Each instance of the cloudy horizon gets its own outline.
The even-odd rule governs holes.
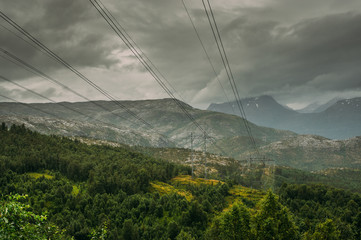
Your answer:
[[[357,0],[308,0],[302,1],[290,0],[232,0],[225,3],[211,1],[224,44],[237,84],[241,98],[270,95],[282,104],[297,109],[314,102],[324,103],[334,98],[349,98],[361,96],[361,43],[361,2]],[[30,3],[19,0],[2,0],[1,11],[90,79],[107,91],[121,100],[153,99],[169,97],[131,53],[101,17],[88,0],[37,0]],[[187,103],[198,108],[207,108],[210,103],[218,103],[233,99],[232,92],[220,59],[201,1],[184,0],[216,70],[216,76],[209,64],[180,0],[169,1],[161,0],[148,1],[144,0],[104,0],[102,1]],[[71,72],[22,40],[18,32],[0,18],[0,39],[1,47],[29,63],[53,78],[93,100],[106,98],[92,88]],[[1,75],[36,91],[56,101],[85,101],[73,94],[25,70],[1,57]],[[43,100],[7,82],[0,81],[0,93],[23,102],[39,102]],[[227,94],[227,98],[218,81],[222,83]],[[8,101],[1,97],[0,101]]]

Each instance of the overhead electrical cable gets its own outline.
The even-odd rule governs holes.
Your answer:
[[[100,107],[104,110],[108,111],[113,115],[115,115],[133,124],[134,124],[131,120],[114,112],[111,110],[106,108],[100,104],[99,104],[95,101],[91,100],[72,89],[66,86],[60,82],[50,77],[43,73],[39,70],[31,66],[18,58],[12,54],[9,54],[9,52],[5,52],[2,48],[2,52],[8,55],[12,58],[17,60],[15,62],[9,59],[6,60],[10,61],[19,66],[22,67],[28,71],[32,72],[33,74],[38,75],[43,78],[45,79],[53,82],[72,92],[78,96]],[[1,24],[0,24],[2,27],[17,37],[25,42],[33,48],[37,50],[46,54],[47,54],[44,50],[36,45],[32,44],[32,43],[8,28]],[[156,133],[158,134],[162,137],[169,140],[167,137],[157,132]],[[18,63],[20,62],[21,64]]]
[[[21,102],[18,101],[10,97],[0,94],[0,96],[4,98],[12,101],[27,107],[43,113],[50,116],[55,117],[57,120],[57,118],[62,119],[61,117],[43,110],[44,109],[38,108],[36,107],[29,104],[28,104]]]
[[[8,23],[25,36],[32,42],[42,49],[46,54],[57,61],[64,66],[70,70],[80,78],[99,92],[104,96],[116,104],[123,109],[130,115],[137,120],[145,125],[149,128],[156,132],[160,135],[152,125],[142,118],[137,115],[109,93],[93,82],[64,60],[43,44],[24,29],[7,16],[0,10],[0,16]]]
[[[12,83],[12,84],[17,86],[27,91],[31,92],[31,93],[49,101],[56,104],[61,106],[80,115],[84,116],[88,118],[92,118],[92,119],[97,121],[101,121],[102,120],[98,120],[93,117],[92,117],[81,112],[68,106],[63,103],[59,102],[57,102],[43,95],[28,88],[23,86],[22,85],[11,80],[7,78],[0,75],[0,79],[1,79],[8,82]]]
[[[260,155],[257,145],[253,136],[252,131],[249,125],[241,100],[236,83],[234,79],[232,71],[229,63],[227,55],[225,51],[222,39],[212,10],[209,0],[207,0],[208,4],[215,27],[223,53],[224,58],[226,61],[226,70],[228,66],[228,70],[227,75],[230,76],[231,84],[233,86],[233,90],[237,104],[239,108],[239,110],[243,116],[243,121],[244,123],[252,144],[254,148],[258,155]]]
[[[24,86],[5,77],[0,75],[0,79],[1,79],[12,84],[25,90],[37,96],[53,103],[69,110],[85,117],[91,119],[95,122],[101,123],[104,126],[108,126],[122,131],[125,130],[118,127],[113,124],[102,121],[84,113],[66,105],[66,103],[58,102],[55,101],[39,93]],[[66,118],[60,117],[55,114],[47,112],[39,108],[33,107],[37,110],[52,116],[56,118],[67,120]],[[15,100],[5,96],[2,97],[21,103]],[[133,132],[137,135],[139,133]],[[26,104],[24,104],[28,106],[30,105]],[[162,141],[166,141],[164,140],[162,139]]]
[[[155,70],[166,82],[173,91],[173,93],[176,93],[185,103],[185,100],[180,93],[176,91],[176,90],[173,86],[157,67],[151,60],[143,51],[139,46],[127,32],[120,23],[106,7],[101,1],[98,1],[98,5],[99,3],[104,10],[105,10],[108,15],[117,25],[123,32],[125,35],[135,47],[140,53],[150,64]]]
[[[90,0],[90,1],[109,25],[121,39],[127,46],[141,63],[145,68],[153,77],[158,83],[175,102],[184,112],[189,118],[193,120],[196,126],[201,129],[202,133],[204,130],[195,120],[191,114],[187,111],[182,103],[177,99],[176,99],[174,95],[167,86],[154,71],[144,58],[128,39],[126,36],[119,28],[112,18],[110,18],[109,11],[105,11],[102,6],[105,6],[99,4],[98,1],[94,0],[95,1]]]
[[[205,3],[205,0],[202,0],[203,6],[213,34],[219,52],[229,81],[238,107],[242,117],[244,125],[254,149],[259,156],[260,154],[256,142],[253,136],[252,131],[249,125],[241,100],[233,75],[229,62],[227,55],[225,51],[221,36],[212,10],[209,0],[207,0],[209,11],[209,13]]]
[[[105,7],[106,6],[100,4],[99,1],[93,0],[89,0],[92,4],[97,10],[108,24],[115,32],[132,52],[145,68],[153,77],[158,83],[175,102],[186,114],[189,118],[193,118],[178,99],[176,99],[173,93],[157,74],[156,74],[152,68],[147,62],[143,56],[138,49],[135,48],[133,43],[129,41],[129,40],[122,30],[120,30],[125,28],[122,28],[118,27],[119,22],[115,22],[114,17],[111,17],[111,13],[103,8],[103,6]],[[196,122],[197,127],[201,128],[201,129],[203,133],[204,131],[201,126],[197,123]]]
[[[27,68],[27,67],[12,59],[7,58],[4,56],[0,55],[3,58],[26,70],[30,72],[43,78],[48,80],[46,77],[52,78],[46,75],[43,76],[38,73],[42,71],[40,71],[35,68]],[[112,123],[105,122],[101,120],[97,119],[86,114],[82,113],[83,116],[86,116],[93,119],[94,120],[103,124],[110,125],[113,127],[117,128],[119,130],[124,130],[122,129],[117,127]],[[168,140],[168,138],[163,135],[159,135],[161,140],[166,146],[170,147],[171,146],[167,143],[173,141]],[[62,105],[62,104],[46,98],[46,97],[41,95],[41,96],[37,93],[33,92],[33,93],[52,102],[56,104]],[[108,111],[112,113],[111,111],[96,102],[92,101],[89,102],[94,103],[95,103],[95,105],[103,108],[103,109]],[[124,119],[125,120],[129,121],[129,119],[123,117],[123,116],[116,114],[118,116]],[[10,80],[3,79],[5,78],[1,76],[0,77],[0,78],[4,80],[9,82]],[[68,107],[69,110],[73,111],[75,110]],[[134,134],[139,135],[141,134],[134,132]],[[64,85],[67,90],[69,88],[68,87]],[[33,90],[27,89],[24,90],[31,91]],[[13,83],[13,84],[17,85],[14,83]]]
[[[208,136],[209,135],[204,129],[194,118],[185,107],[183,103],[176,98],[173,93],[153,69],[147,61],[144,52],[137,49],[133,43],[128,39],[129,34],[125,34],[125,30],[113,16],[110,12],[105,6],[104,4],[99,4],[102,2],[99,0],[89,0],[103,18],[118,36],[126,45],[129,49],[144,67],[151,75],[163,89],[173,100],[184,113],[199,130]],[[212,144],[216,146],[224,154],[225,154],[223,150],[212,141]]]
[[[42,51],[41,48],[39,48],[35,45],[18,34],[7,27],[0,23],[0,25],[1,27],[9,32],[18,38],[25,42],[33,48],[37,50]]]
[[[188,9],[184,0],[181,0],[184,8],[190,21],[193,28],[198,39],[200,43],[207,60],[208,60],[209,63],[218,82],[221,87],[229,105],[235,115],[234,107],[231,104],[231,102],[228,96],[222,83],[219,78],[214,66],[208,53],[203,42],[197,29],[194,22],[193,21]]]
[[[131,122],[129,119],[122,116],[105,107],[97,102],[92,100],[81,94],[57,80],[49,76],[38,69],[31,65],[26,62],[8,51],[4,50],[5,49],[0,48],[0,52],[1,52],[5,54],[13,60],[12,62],[25,69],[33,73],[34,74],[39,76],[46,80],[51,82],[71,92],[77,96],[82,98],[87,101],[104,110],[111,113],[112,114],[125,120]],[[10,61],[12,60],[8,59],[6,59]]]

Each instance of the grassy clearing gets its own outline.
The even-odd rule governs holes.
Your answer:
[[[174,193],[185,197],[187,201],[191,201],[193,199],[193,195],[189,192],[185,190],[181,189],[178,189],[173,186],[162,182],[156,181],[150,183],[152,189],[150,190],[156,191],[161,195]]]
[[[235,196],[239,197],[246,198],[253,201],[258,201],[264,197],[265,193],[259,190],[249,188],[239,185],[234,185],[229,191],[229,193]]]
[[[172,179],[171,182],[175,184],[188,185],[192,185],[190,184],[197,185],[205,184],[210,185],[215,185],[220,184],[218,183],[224,184],[224,182],[217,180],[211,179],[197,178],[193,178],[189,175],[181,175]]]
[[[218,180],[198,178],[193,178],[188,175],[181,175],[172,179],[171,182],[172,185],[161,182],[156,181],[151,183],[152,190],[156,191],[162,195],[175,193],[185,197],[189,201],[193,199],[192,193],[181,188],[186,185],[203,185],[201,184],[211,185],[224,184],[224,182]],[[227,196],[226,199],[228,206],[223,210],[225,211],[229,210],[234,204],[239,203],[251,203],[251,205],[255,205],[265,196],[265,192],[259,190],[253,189],[239,185],[234,185],[229,191],[230,196]]]
[[[262,191],[245,187],[240,185],[235,185],[228,191],[232,195],[225,198],[228,204],[228,207],[223,210],[226,211],[234,205],[232,204],[241,203],[245,203],[245,201],[252,202],[256,204],[257,203],[264,197],[266,193]]]
[[[52,176],[46,173],[37,173],[33,172],[31,173],[27,173],[29,176],[34,178],[37,179],[41,177],[43,177],[47,179],[52,179],[55,177],[53,176]]]

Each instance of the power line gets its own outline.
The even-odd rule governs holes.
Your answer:
[[[88,101],[98,107],[110,113],[127,121],[131,122],[130,120],[118,114],[98,103],[88,98],[74,90],[57,80],[49,76],[33,66],[24,61],[8,51],[4,50],[5,49],[0,48],[0,52],[4,53],[7,56],[11,58],[12,59],[4,58],[9,61],[10,61],[28,71],[32,72],[32,73],[41,77],[46,80],[51,82],[71,92],[79,97],[83,98],[84,100]]]
[[[218,82],[221,87],[226,98],[234,114],[235,114],[235,112],[233,106],[232,106],[224,87],[219,78],[214,66],[208,53],[206,49],[198,31],[193,21],[186,5],[184,0],[181,0],[184,8],[190,21],[192,26],[199,41],[205,54],[206,58],[208,61]]]
[[[7,60],[21,67],[30,72],[54,83],[72,92],[78,96],[98,106],[114,115],[115,115],[125,120],[130,122],[131,124],[135,124],[126,118],[113,112],[112,110],[106,108],[100,104],[99,104],[95,101],[93,101],[70,88],[56,80],[50,77],[43,73],[39,70],[23,61],[12,54],[2,49],[1,50],[1,51],[11,57],[11,58],[17,60],[15,61],[5,58]],[[24,38],[0,23],[1,26],[9,32],[25,42],[33,48],[37,50],[46,54],[48,54],[41,48],[40,48],[36,45],[35,45],[28,41]],[[163,135],[158,132],[155,133],[159,135],[163,138],[168,140],[166,141],[163,142],[167,143],[169,141],[168,137],[167,137]],[[4,58],[5,57],[1,56],[0,57]],[[168,144],[165,145],[169,146]],[[20,62],[21,64],[18,63]]]
[[[123,32],[124,34],[130,41],[135,47],[141,54],[150,64],[155,70],[165,81],[173,91],[173,93],[175,93],[184,101],[182,102],[186,102],[185,100],[180,93],[178,93],[174,87],[160,71],[157,67],[151,60],[144,52],[139,46],[127,32],[120,23],[106,7],[101,1],[98,1],[97,3],[99,7],[99,3],[101,5],[102,9],[104,9],[107,14],[116,24]]]
[[[111,14],[109,10],[104,10],[106,9],[104,5],[105,4],[100,5],[98,0],[90,0],[91,3],[96,9],[108,24],[121,39],[132,52],[145,68],[153,77],[158,83],[175,102],[186,114],[189,118],[193,118],[184,107],[180,102],[178,99],[176,99],[174,95],[167,86],[154,71],[152,68],[143,57],[144,53],[143,51],[143,55],[142,55],[139,50],[135,48],[133,43],[129,41],[129,40],[124,32],[124,28],[123,27],[119,27],[120,24],[113,19],[116,19],[109,14]],[[203,128],[202,131],[204,131]],[[196,125],[198,124],[197,122]]]
[[[9,59],[1,55],[0,56],[1,57],[11,62],[28,71],[45,79],[58,84],[63,87],[72,92],[73,92],[79,96],[83,95],[79,94],[75,91],[62,84],[56,80],[43,73],[39,70],[23,61],[20,59],[18,59],[23,65],[13,59]],[[106,108],[100,104],[94,101],[89,100],[88,98],[84,97],[87,100],[97,106],[117,116],[122,118],[127,121],[132,122],[128,119],[123,117],[123,116],[116,114],[110,110]],[[163,135],[159,135],[162,142],[169,147],[169,146],[168,142],[172,142]],[[92,118],[99,122],[109,125],[115,125],[112,123],[107,123],[98,119]],[[56,104],[63,105],[60,103],[56,102],[41,95],[40,97],[45,98],[49,101],[50,101]],[[26,90],[30,91],[39,96],[40,94],[36,93],[29,89],[25,89]],[[4,80],[9,82],[10,80],[0,76],[0,78],[4,79]],[[3,49],[0,48],[0,52],[3,52]],[[88,115],[84,114],[82,114],[88,117],[90,117]],[[18,86],[20,87],[24,89],[25,87]],[[123,129],[117,128],[121,131]],[[5,53],[10,53],[6,51],[5,51]],[[73,111],[75,110],[73,109],[69,109]],[[16,85],[18,84],[12,83]],[[17,56],[12,55],[15,57]]]
[[[193,142],[193,132],[191,132],[190,139],[191,155],[192,173],[191,171],[191,175],[193,179],[194,177],[194,157]]]
[[[109,99],[111,100],[119,106],[126,110],[127,114],[128,113],[141,122],[150,128],[154,129],[151,125],[131,111],[123,105],[107,92],[94,83],[83,75],[73,67],[43,44],[24,29],[16,23],[3,13],[0,10],[0,16],[7,22],[26,37],[49,56],[57,61],[64,66],[70,70],[83,80]],[[161,85],[177,104],[186,114],[199,129],[203,132],[205,132],[203,128],[196,122],[192,115],[191,116],[184,106],[179,100],[175,98],[173,94],[165,84],[161,80],[159,83]],[[154,75],[155,73],[151,68],[149,69]],[[105,16],[100,12],[103,17]],[[95,7],[97,6],[92,3]],[[223,150],[223,154],[225,154]]]
[[[2,24],[0,22],[1,27],[5,29],[9,32],[14,35],[18,38],[25,42],[33,48],[37,50],[40,50],[41,51],[37,46],[28,41],[24,38],[20,36],[20,35],[8,28]]]
[[[225,95],[232,110],[235,115],[235,113],[234,108],[231,103],[221,82],[219,78],[218,79],[218,74],[216,73],[215,68],[206,49],[198,31],[191,17],[184,0],[182,0],[182,3],[185,10],[191,23],[193,28],[200,43],[208,61],[211,66],[212,69],[214,74],[222,89],[224,94]],[[245,113],[242,114],[242,111],[240,110],[241,115],[245,118],[246,118]],[[233,86],[231,82],[231,86],[233,90]],[[248,133],[247,127],[246,125],[246,129]],[[241,104],[242,110],[243,108]]]
[[[219,38],[219,42],[220,42],[224,57],[226,61],[226,65],[228,66],[229,71],[233,85],[237,102],[238,102],[238,106],[240,106],[240,112],[244,113],[243,114],[246,125],[247,130],[248,128],[249,135],[254,145],[256,151],[259,153],[257,146],[250,127],[249,126],[247,118],[242,104],[241,99],[239,95],[238,89],[235,82],[234,78],[228,59],[223,43],[218,26],[215,19],[211,5],[209,0],[207,0],[210,11],[215,27],[217,33]],[[202,0],[203,2],[204,4],[204,0]]]
[[[41,94],[34,91],[15,82],[0,75],[0,78],[17,86],[36,95],[53,103],[55,103],[65,108],[88,118],[92,118],[97,121],[100,121],[77,110],[71,108],[62,103],[58,103],[55,101]]]
[[[86,77],[76,69],[56,54],[29,33],[24,29],[7,16],[1,11],[0,12],[0,16],[8,23],[21,33],[27,37],[30,41],[34,43],[44,51],[49,56],[57,61],[64,66],[70,70],[87,83],[94,88],[103,95],[123,109],[130,115],[145,125],[149,128],[157,132],[152,125],[126,107],[126,106],[121,103],[114,97],[109,93],[93,82]],[[160,133],[157,134],[161,135]]]
[[[106,126],[110,126],[119,130],[123,131],[123,129],[117,127],[110,123],[105,122],[88,115],[75,109],[66,105],[65,103],[57,102],[39,93],[24,86],[9,79],[5,77],[0,75],[0,79],[2,79],[29,92],[30,92],[35,95],[47,100],[57,105],[59,105],[71,111],[83,116],[87,118],[90,118],[97,122],[98,122]],[[39,108],[35,109],[44,113],[52,116],[58,118],[66,120],[62,117],[60,117],[56,115],[45,111]],[[24,105],[24,104],[8,97],[4,96],[2,97],[15,101]],[[161,139],[163,142],[169,146],[165,140]],[[25,104],[26,106],[30,106],[31,105]],[[133,133],[137,134],[136,132]]]
[[[108,9],[106,8],[104,4],[100,4],[101,0],[89,0],[103,18],[118,36],[126,45],[140,62],[144,67],[151,75],[163,89],[173,100],[197,128],[207,135],[208,135],[201,125],[198,123],[181,102],[177,99],[175,97],[173,93],[148,63],[143,55],[145,56],[144,52],[142,52],[136,48],[132,42],[128,38],[129,34],[125,34],[125,30],[115,19]],[[214,141],[211,142],[216,146]],[[223,150],[221,152],[225,154]]]
[[[207,136],[208,135],[204,134],[204,167],[205,175],[205,179],[207,179]]]
[[[5,96],[1,94],[0,95],[0,96],[4,98],[20,104],[24,106],[28,107],[43,113],[50,116],[54,116],[53,117],[62,119],[62,118],[56,115],[45,111],[41,109],[31,105],[20,102],[12,98]]]
[[[248,122],[246,116],[239,94],[233,75],[228,59],[227,55],[225,51],[221,36],[214,16],[212,8],[210,4],[209,0],[207,0],[208,5],[210,13],[209,14],[205,3],[204,0],[202,0],[203,6],[213,34],[214,38],[224,66],[229,81],[234,95],[236,100],[237,105],[241,114],[247,132],[250,138],[252,144],[256,152],[260,155],[259,151]]]
[[[38,96],[51,102],[59,105],[80,115],[84,116],[88,118],[91,118],[102,123],[106,124],[108,124],[100,120],[96,119],[95,118],[85,114],[77,110],[67,106],[65,104],[61,103],[59,103],[43,95],[28,88],[23,86],[22,85],[15,82],[0,75],[0,78],[17,86]]]

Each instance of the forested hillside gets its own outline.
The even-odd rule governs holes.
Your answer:
[[[249,188],[239,185],[236,180],[209,180],[189,177],[190,168],[165,159],[161,160],[141,154],[130,148],[99,145],[88,145],[76,140],[55,136],[47,136],[28,130],[23,126],[13,126],[9,129],[3,124],[0,129],[0,239],[84,239],[258,239],[360,239],[361,219],[361,198],[358,194],[321,185],[305,185],[283,184],[276,193]]]

